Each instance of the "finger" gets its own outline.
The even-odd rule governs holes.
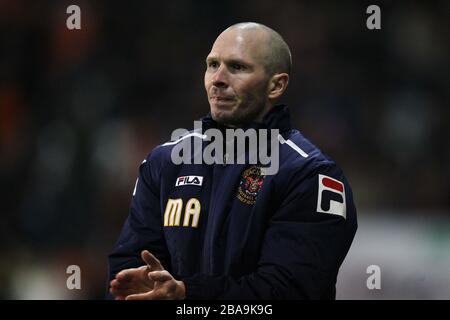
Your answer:
[[[154,281],[163,282],[167,281],[172,280],[174,279],[170,273],[165,270],[163,271],[153,271],[148,273],[149,278]]]
[[[127,300],[160,300],[167,299],[166,295],[162,292],[157,290],[152,290],[150,291],[145,293],[137,294],[133,294],[129,295],[124,299]]]
[[[125,269],[119,272],[116,276],[116,278],[119,282],[128,281],[132,280],[134,275],[135,275],[140,271],[144,269],[144,270],[148,268],[148,266],[142,266],[138,268],[133,268]]]
[[[132,289],[132,288],[124,286],[118,285],[112,285],[110,288],[110,292],[114,294],[115,295],[117,295],[126,290]]]
[[[133,294],[126,296],[125,300],[149,300],[153,299],[151,297],[152,291],[147,292],[138,294]]]
[[[129,281],[131,280],[134,268],[132,269],[126,269],[121,271],[116,275],[116,279],[120,282],[125,281]]]
[[[126,287],[123,282],[120,282],[116,280],[114,280],[110,282],[110,288],[113,289],[121,289],[126,288]]]
[[[130,291],[132,293],[137,291],[136,288],[123,286],[111,286],[110,288],[110,292],[115,295],[122,294],[122,293]]]
[[[141,256],[144,261],[151,269],[152,270],[164,270],[164,268],[158,259],[152,254],[147,250],[143,250],[141,253]]]
[[[136,290],[135,290],[131,288],[127,288],[121,289],[123,288],[117,289],[119,288],[111,288],[110,291],[110,293],[116,297],[122,297],[123,299],[127,296],[136,293]]]
[[[115,280],[110,283],[110,286],[113,287],[127,287],[131,285],[132,281],[130,279],[124,280],[115,279]]]
[[[125,291],[124,290],[116,288],[111,287],[109,291],[113,296],[118,297],[124,294],[121,293],[123,292],[121,291]]]
[[[129,282],[127,281],[120,281],[116,279],[115,279],[110,282],[110,287],[129,287]]]

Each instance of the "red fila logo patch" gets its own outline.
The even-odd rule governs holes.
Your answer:
[[[328,176],[319,174],[317,212],[339,215],[346,219],[346,206],[345,189],[343,183],[335,179]]]
[[[203,177],[201,176],[181,176],[177,178],[175,186],[192,185],[201,186],[203,181]]]

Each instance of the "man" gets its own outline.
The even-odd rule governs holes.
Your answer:
[[[264,175],[263,166],[247,164],[189,164],[175,165],[171,159],[171,150],[180,143],[202,138],[202,135],[189,134],[175,141],[156,147],[141,164],[129,214],[119,239],[109,258],[110,293],[118,299],[334,299],[338,270],[349,249],[357,228],[356,213],[349,184],[336,164],[290,126],[289,114],[287,105],[275,105],[288,86],[291,63],[289,48],[279,34],[264,25],[253,23],[240,23],[225,30],[216,40],[206,60],[205,86],[210,105],[210,114],[202,119],[202,129],[217,128],[222,132],[227,128],[277,129],[279,144],[279,171],[272,175]],[[202,141],[202,148],[208,147],[208,141]]]

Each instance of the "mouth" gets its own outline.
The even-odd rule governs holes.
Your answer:
[[[212,96],[210,99],[214,101],[221,101],[219,102],[226,101],[224,102],[229,101],[235,101],[235,98],[234,97],[226,96]]]
[[[217,106],[229,107],[233,105],[236,101],[237,100],[233,97],[227,96],[212,96],[210,99],[211,103],[212,103]]]

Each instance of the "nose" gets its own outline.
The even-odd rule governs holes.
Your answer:
[[[220,88],[223,88],[228,86],[228,80],[226,67],[222,64],[216,71],[213,76],[212,81],[213,86]]]

